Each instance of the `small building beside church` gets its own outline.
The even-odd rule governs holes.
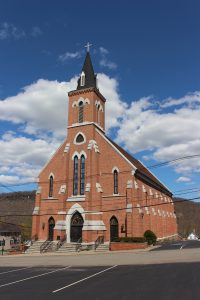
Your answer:
[[[149,229],[153,231],[159,239],[170,238],[177,236],[177,225],[172,194],[168,188],[158,179],[139,161],[110,139],[105,132],[105,118],[106,100],[98,88],[96,75],[95,75],[89,51],[86,55],[81,74],[77,84],[77,89],[69,92],[67,137],[59,148],[42,170],[38,178],[38,189],[36,193],[35,207],[33,212],[32,231],[32,238],[42,240],[58,240],[66,238],[67,243],[79,242],[92,243],[96,241],[98,237],[103,237],[105,242],[113,241],[118,237],[136,237],[143,236],[144,232]]]

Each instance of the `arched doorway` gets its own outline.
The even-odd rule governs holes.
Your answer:
[[[110,220],[110,240],[111,242],[115,240],[117,238],[118,238],[119,235],[118,234],[119,230],[118,232],[118,222],[117,218],[113,216]]]
[[[55,222],[54,218],[52,217],[50,217],[48,223],[48,230],[49,228],[48,233],[48,240],[53,241],[54,232]]]
[[[70,238],[71,242],[76,242],[81,241],[82,237],[82,229],[84,221],[80,213],[78,212],[74,212],[76,213],[72,216],[71,221]]]

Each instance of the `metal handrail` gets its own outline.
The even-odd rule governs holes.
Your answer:
[[[99,245],[104,243],[104,236],[100,236],[96,239],[95,244],[94,248],[95,246],[95,252],[96,250],[97,249]]]
[[[52,242],[52,241],[47,240],[43,243],[42,244],[40,247],[40,253],[45,252],[49,247]]]
[[[56,251],[58,251],[60,247],[64,244],[66,240],[66,236],[64,237],[59,241],[58,242],[56,247]]]
[[[82,237],[78,239],[80,240],[77,241],[76,248],[76,252],[79,252],[82,246],[81,244],[82,240]]]

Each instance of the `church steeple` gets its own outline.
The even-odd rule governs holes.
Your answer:
[[[96,80],[96,75],[94,72],[94,71],[90,55],[89,51],[87,51],[87,52],[84,63],[83,65],[81,74],[78,80],[77,90],[79,90],[87,88],[97,88],[97,83],[96,85],[97,78]]]

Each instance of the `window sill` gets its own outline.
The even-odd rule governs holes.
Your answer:
[[[69,202],[74,202],[85,201],[86,196],[84,195],[75,195],[77,196],[72,196],[67,199],[66,201]]]

